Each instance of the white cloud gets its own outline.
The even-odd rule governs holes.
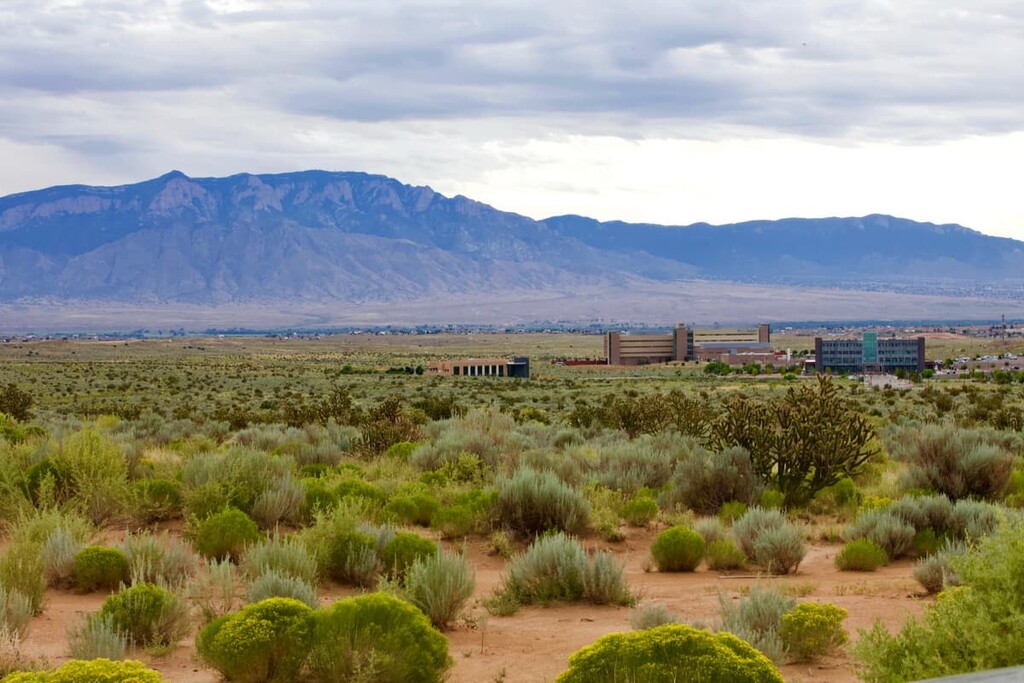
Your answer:
[[[584,2],[429,0],[319,2],[250,0],[6,0],[0,7],[0,194],[63,182],[130,182],[178,168],[194,175],[324,168],[383,172],[409,182],[461,193],[533,216],[570,212],[627,220],[681,223],[803,215],[891,213],[1024,237],[1024,222],[1011,184],[1024,130],[1024,7],[1012,0],[797,1],[671,0]]]

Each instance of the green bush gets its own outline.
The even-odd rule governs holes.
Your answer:
[[[846,610],[831,604],[802,603],[782,616],[780,631],[783,644],[792,660],[802,662],[815,660],[828,654],[847,641],[847,635],[842,626],[842,622],[848,615]]]
[[[4,633],[22,638],[33,615],[31,601],[25,596],[13,589],[9,590],[0,584],[0,636]]]
[[[997,499],[1006,488],[1012,471],[1013,454],[1003,448],[1002,444],[993,442],[986,430],[961,429],[950,424],[930,425],[914,429],[914,439],[908,447],[894,449],[893,456],[907,463],[908,467],[903,483],[906,488],[928,489],[944,494],[953,500],[965,498]]]
[[[500,614],[512,613],[522,604],[547,603],[555,601],[585,601],[597,604],[612,604],[627,605],[635,602],[635,596],[629,591],[624,574],[624,564],[616,562],[610,553],[600,553],[590,558],[576,539],[559,532],[537,538],[524,553],[516,556],[507,567],[502,586],[489,601],[488,609]]]
[[[231,493],[226,483],[215,481],[211,481],[188,490],[184,494],[184,506],[189,516],[201,520],[223,510],[231,505]]]
[[[303,519],[310,520],[314,518],[316,512],[330,510],[338,504],[338,498],[334,491],[322,480],[317,478],[305,478],[299,481],[306,493],[301,513]]]
[[[620,510],[620,515],[625,522],[631,526],[638,527],[645,527],[653,521],[659,513],[660,509],[656,501],[652,498],[648,496],[638,496],[624,504]]]
[[[383,506],[387,501],[387,495],[381,488],[362,480],[354,478],[343,479],[335,488],[334,493],[335,497],[340,500],[352,497],[363,498],[375,505]]]
[[[916,532],[913,526],[905,521],[888,508],[871,509],[861,513],[845,531],[843,536],[848,540],[867,539],[882,549],[891,560],[900,558],[907,554],[913,547],[913,540]]]
[[[701,535],[688,527],[676,526],[661,532],[652,544],[651,553],[659,571],[667,572],[694,571],[703,559],[705,548],[705,543]]]
[[[510,477],[499,477],[496,481],[498,495],[496,503],[496,515],[508,528],[526,534],[534,534],[554,529],[571,533],[580,531],[585,528],[590,511],[589,503],[584,495],[564,482],[556,475],[550,472],[541,472],[528,467],[521,467]]]
[[[439,508],[439,504],[435,496],[425,492],[418,492],[406,495],[397,495],[392,498],[385,507],[386,514],[404,524],[424,526],[429,526],[435,513]]]
[[[964,555],[968,552],[968,546],[963,542],[948,542],[937,552],[931,555],[920,559],[914,569],[913,576],[929,593],[937,593],[949,586],[956,586],[960,584],[960,580],[952,566],[952,562],[954,558]]]
[[[126,555],[120,549],[101,546],[89,546],[79,551],[75,557],[74,574],[75,582],[79,589],[86,592],[91,592],[97,590],[113,590],[129,579],[129,567]]]
[[[135,495],[136,516],[144,522],[148,523],[176,518],[181,515],[182,501],[181,485],[177,482],[165,479],[143,479],[134,483],[132,487]]]
[[[438,552],[437,544],[414,533],[404,532],[395,535],[393,539],[385,545],[380,554],[380,559],[385,571],[392,576],[402,576],[406,571],[416,560],[433,556]]]
[[[705,552],[705,557],[708,568],[716,571],[740,569],[746,565],[747,559],[741,550],[729,539],[721,539],[713,542],[708,545]]]
[[[46,588],[45,569],[40,546],[36,543],[23,541],[10,544],[0,559],[0,585],[24,595],[30,602],[33,613],[40,613]]]
[[[686,625],[670,624],[646,630],[606,635],[572,655],[569,660],[569,668],[556,679],[557,683],[676,683],[683,680],[692,683],[782,683],[782,676],[771,662],[749,645],[729,633],[715,634]]]
[[[250,578],[254,579],[269,571],[275,571],[283,575],[298,578],[311,585],[315,585],[317,581],[317,561],[307,548],[295,536],[283,537],[276,531],[272,537],[257,545],[251,546],[247,549],[240,569]]]
[[[721,520],[716,517],[703,517],[695,520],[693,528],[704,540],[706,544],[710,544],[716,541],[727,539],[729,535],[728,530]]]
[[[221,673],[225,679],[234,683],[290,683],[298,679],[312,642],[313,611],[304,603],[288,598],[272,598],[246,606],[237,612],[219,617],[208,624],[196,638],[196,650],[201,660]]]
[[[860,632],[860,638],[853,650],[860,676],[869,683],[912,681],[1024,664],[1024,631],[1018,625],[1024,621],[1024,592],[1020,588],[1024,570],[1024,521],[1017,519],[1005,524],[993,534],[981,539],[973,550],[965,555],[951,559],[952,566],[963,586],[945,589],[936,601],[927,608],[922,618],[911,618],[895,636],[878,621],[870,630]]]
[[[89,427],[66,438],[52,460],[59,481],[66,482],[74,492],[76,503],[92,522],[99,524],[122,512],[129,498],[127,462],[119,445],[93,427]]]
[[[309,678],[318,683],[334,683],[338,681],[372,680],[376,683],[441,683],[452,663],[448,653],[448,642],[430,623],[426,616],[411,604],[382,592],[340,600],[315,613],[312,643],[308,664]]]
[[[723,504],[717,515],[722,522],[728,524],[732,524],[743,516],[748,511],[748,504],[741,501],[730,501]]]
[[[354,530],[335,534],[329,541],[326,551],[326,573],[335,580],[360,586],[371,586],[376,579],[380,566],[377,550],[376,540],[370,535]]]
[[[227,509],[208,517],[199,524],[195,537],[195,542],[198,552],[206,558],[217,559],[229,557],[236,561],[242,556],[247,546],[257,542],[263,537],[255,522],[239,509]]]
[[[133,643],[149,647],[173,645],[185,635],[190,627],[188,607],[184,600],[168,590],[152,584],[138,584],[108,597],[101,606],[96,618],[108,618],[116,629],[126,634]]]
[[[114,661],[107,659],[96,659],[88,661],[71,660],[51,672],[24,672],[12,674],[4,679],[4,683],[165,683],[166,679],[159,673],[134,660]]]
[[[749,453],[741,447],[732,447],[713,453],[700,449],[689,457],[680,461],[675,470],[671,484],[672,497],[700,515],[717,515],[723,506],[731,502],[753,503],[759,494],[761,485],[754,473]]]
[[[874,571],[888,563],[889,559],[884,550],[872,541],[866,538],[861,538],[847,543],[836,556],[834,561],[837,568],[843,571]]]
[[[443,630],[460,615],[475,588],[475,580],[473,571],[464,555],[455,555],[439,550],[433,556],[417,558],[406,572],[403,583],[403,596],[419,608],[431,621],[434,626]]]
[[[93,615],[82,620],[79,624],[68,629],[68,650],[72,659],[86,660],[99,659],[108,659],[117,660],[124,659],[129,646],[127,636],[115,626],[109,617],[100,617]]]

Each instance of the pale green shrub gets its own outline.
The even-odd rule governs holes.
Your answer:
[[[673,624],[679,621],[678,616],[670,611],[663,603],[647,603],[631,610],[629,619],[630,625],[633,630],[644,630],[653,628],[667,624]]]
[[[274,569],[267,569],[251,580],[246,591],[246,602],[251,603],[257,603],[269,598],[279,597],[296,599],[314,609],[320,605],[315,589],[312,585],[300,578]]]
[[[500,477],[496,480],[497,496],[495,511],[502,523],[517,531],[529,534],[554,529],[570,532],[578,532],[585,527],[590,510],[585,496],[565,483],[552,473],[539,471],[526,467],[518,469],[511,477]]]

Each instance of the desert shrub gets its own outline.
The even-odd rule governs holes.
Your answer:
[[[107,659],[95,659],[90,661],[72,660],[50,672],[24,672],[12,674],[3,680],[7,683],[166,683],[166,679],[158,672],[150,669],[140,662],[132,660],[114,661]]]
[[[502,585],[492,598],[490,604],[494,611],[512,613],[522,604],[545,603],[556,601],[586,601],[598,604],[631,604],[634,599],[625,582],[624,565],[616,563],[610,553],[602,553],[591,559],[576,539],[559,532],[537,538],[524,553],[516,556],[507,567]]]
[[[473,571],[466,559],[465,555],[456,555],[440,550],[431,556],[417,558],[407,570],[402,584],[403,590],[402,595],[419,608],[430,620],[435,627],[443,630],[460,615],[475,588],[475,580]]]
[[[255,522],[239,509],[227,509],[208,517],[199,523],[195,536],[195,542],[198,552],[203,556],[209,558],[217,558],[230,557],[237,561],[243,554],[247,546],[258,542],[262,536]]]
[[[758,505],[765,509],[779,509],[783,508],[785,501],[785,496],[782,492],[772,488],[768,488],[763,490],[758,498]]]
[[[630,627],[634,630],[645,630],[668,624],[674,624],[679,622],[679,616],[673,613],[662,603],[647,603],[631,610],[629,618]]]
[[[412,604],[381,592],[340,600],[314,614],[312,646],[308,662],[310,678],[317,683],[333,683],[337,681],[371,680],[377,683],[441,683],[451,665],[447,641],[431,624],[427,617]]]
[[[836,567],[842,571],[875,571],[881,566],[888,564],[889,559],[884,550],[872,541],[866,538],[859,538],[844,545],[834,560]]]
[[[121,547],[127,559],[131,584],[150,583],[173,586],[181,586],[198,571],[199,560],[189,545],[181,539],[166,534],[158,538],[149,533],[133,534],[129,532],[125,536]]]
[[[216,481],[209,481],[185,491],[183,497],[183,504],[185,509],[190,517],[202,520],[222,510],[231,505],[231,493],[226,483]]]
[[[946,587],[960,585],[960,580],[952,566],[953,559],[966,554],[969,549],[965,542],[948,542],[935,553],[919,560],[914,569],[913,576],[929,593],[938,593]]]
[[[695,531],[686,527],[676,526],[661,532],[652,544],[651,551],[652,556],[659,570],[664,572],[693,571],[700,563],[704,556],[705,544],[704,539]]]
[[[597,461],[592,467],[591,478],[605,486],[628,494],[645,488],[652,489],[661,488],[671,477],[676,456],[670,444],[665,444],[665,439],[649,436],[644,436],[634,441],[620,441],[604,445],[597,450]]]
[[[396,534],[392,540],[385,545],[380,554],[381,562],[386,572],[393,576],[401,576],[416,560],[433,556],[438,552],[437,544],[430,540],[413,533],[404,532]]]
[[[304,478],[299,481],[305,491],[305,497],[301,511],[302,520],[313,520],[316,512],[329,510],[338,504],[338,497],[328,484],[318,478]]]
[[[523,466],[510,477],[499,477],[496,481],[498,495],[495,506],[498,518],[510,528],[523,533],[532,534],[554,529],[572,533],[582,530],[586,524],[590,510],[585,496],[550,472],[542,472]]]
[[[271,486],[258,494],[252,506],[251,517],[263,529],[269,528],[281,522],[297,522],[302,519],[303,506],[306,500],[306,489],[289,475],[274,480]]]
[[[695,520],[693,528],[704,540],[707,545],[718,541],[727,539],[729,535],[727,527],[716,517],[703,517]]]
[[[104,659],[120,660],[125,657],[128,647],[128,639],[125,633],[117,628],[110,617],[98,617],[93,615],[84,619],[76,626],[69,628],[68,633],[69,652],[72,658],[81,660]]]
[[[821,512],[835,512],[849,510],[856,510],[863,499],[863,495],[853,480],[848,478],[843,478],[834,484],[821,490],[815,495],[812,511]]]
[[[893,456],[907,463],[908,467],[903,482],[906,488],[928,489],[944,494],[953,500],[965,498],[996,499],[1006,488],[1012,471],[1013,455],[1000,444],[993,443],[985,430],[962,429],[949,424],[939,425],[927,425],[915,429],[915,438],[908,446],[894,449]]]
[[[671,481],[672,498],[699,514],[708,515],[717,515],[724,504],[735,501],[750,504],[757,500],[760,490],[760,485],[753,471],[749,453],[741,447],[732,447],[713,453],[699,448],[689,457],[682,460],[678,463]]]
[[[63,482],[73,490],[75,503],[92,522],[100,524],[123,511],[129,499],[127,462],[118,445],[93,427],[89,427],[66,438],[52,458],[53,467],[58,474],[57,479]]]
[[[284,575],[298,578],[311,585],[315,585],[317,581],[317,566],[316,559],[306,546],[295,537],[283,537],[277,532],[261,543],[248,547],[240,568],[251,580],[269,571],[274,571]]]
[[[405,461],[409,460],[412,454],[420,445],[413,442],[398,442],[391,445],[386,452],[385,456]]]
[[[927,528],[942,532],[950,528],[953,515],[954,505],[946,495],[905,495],[891,504],[886,508],[892,514],[911,526],[917,531]]]
[[[226,680],[236,683],[290,683],[298,678],[311,644],[313,611],[304,603],[288,598],[271,598],[243,608],[237,612],[219,617],[203,628],[196,639],[196,651],[202,661],[220,672]]]
[[[357,478],[348,478],[343,480],[335,486],[334,493],[338,500],[353,497],[362,498],[375,505],[382,506],[387,502],[387,494],[379,487]]]
[[[128,559],[122,551],[116,548],[100,546],[89,546],[81,550],[75,557],[74,574],[75,582],[79,589],[86,592],[91,592],[97,590],[113,590],[129,579],[129,570]]]
[[[74,575],[75,565],[75,558],[82,546],[81,542],[75,538],[73,532],[65,527],[58,527],[52,531],[43,543],[40,549],[40,554],[44,567],[44,576],[48,584],[52,586],[59,586],[70,585]]]
[[[294,461],[290,456],[268,456],[266,452],[245,447],[236,446],[224,453],[205,453],[197,455],[187,461],[181,474],[187,504],[191,502],[190,492],[195,489],[213,484],[221,488],[228,496],[228,504],[249,514],[253,512],[257,501],[264,492],[274,489],[279,483],[292,481]],[[190,509],[191,514],[199,513]]]
[[[33,613],[40,613],[46,587],[45,570],[39,545],[31,542],[22,542],[11,544],[0,558],[0,585],[4,586],[8,591],[16,591],[24,596],[29,600]]]
[[[404,495],[395,495],[384,508],[386,514],[404,524],[424,526],[429,526],[435,513],[439,508],[439,503],[436,497],[426,492],[415,492]]]
[[[369,535],[355,530],[339,533],[330,539],[330,544],[326,550],[326,572],[332,579],[361,586],[371,586],[381,568],[375,539]]]
[[[214,559],[205,561],[205,568],[200,571],[189,585],[189,597],[197,606],[205,622],[228,613],[234,609],[237,600],[236,596],[240,583],[233,564],[228,558],[221,560]]]
[[[181,486],[178,482],[165,479],[143,479],[134,483],[132,487],[135,495],[135,515],[142,521],[146,523],[171,519],[181,516],[182,498]]]
[[[754,585],[746,596],[742,596],[736,601],[732,601],[721,591],[719,597],[721,623],[718,629],[732,633],[746,641],[773,661],[784,661],[786,653],[780,633],[782,616],[795,607],[795,601],[777,589],[760,585]]]
[[[832,652],[835,648],[844,644],[848,638],[842,627],[842,622],[848,615],[846,610],[831,604],[801,603],[781,617],[780,633],[783,644],[792,660],[797,661],[813,661]]]
[[[475,489],[456,497],[452,505],[440,507],[432,516],[431,525],[440,532],[443,538],[453,538],[462,537],[474,532],[482,533],[488,531],[491,525],[496,494],[493,490],[483,490]]]
[[[985,502],[965,499],[956,501],[952,511],[949,530],[954,537],[967,540],[976,540],[993,532],[998,526],[1000,519],[1000,508]]]
[[[645,495],[635,497],[631,500],[626,502],[620,509],[620,516],[628,525],[636,527],[645,527],[649,524],[656,518],[660,511],[658,504],[653,498]]]
[[[746,565],[747,559],[741,550],[729,539],[724,538],[712,542],[706,546],[705,557],[708,568],[717,571],[739,569]]]
[[[167,589],[151,584],[138,584],[108,597],[99,610],[97,618],[109,618],[113,626],[126,634],[131,642],[149,647],[174,645],[186,634],[190,626],[188,605],[182,598]]]
[[[775,574],[785,574],[796,570],[806,553],[806,548],[800,528],[788,521],[780,510],[767,510],[756,507],[749,509],[733,526],[733,532],[741,551],[756,564]]]
[[[315,609],[319,604],[315,588],[308,582],[298,577],[273,569],[268,569],[251,580],[246,590],[246,602],[251,603],[257,603],[269,598],[279,597],[295,599]]]
[[[33,615],[33,608],[29,598],[15,590],[0,585],[0,633],[6,633],[16,635],[19,639],[24,636],[25,631]]]
[[[853,651],[859,666],[859,675],[869,683],[910,681],[1024,664],[1024,632],[1018,627],[1024,617],[1024,592],[1020,587],[1024,571],[1024,522],[1015,520],[1001,526],[995,533],[981,539],[972,551],[951,560],[952,567],[962,582],[962,586],[944,590],[938,599],[928,607],[921,618],[911,618],[895,636],[878,621],[870,630],[860,632],[861,636]]]
[[[890,559],[894,560],[904,556],[912,549],[915,532],[915,528],[886,508],[871,509],[861,513],[845,531],[843,536],[850,541],[865,538],[881,548]]]
[[[748,510],[748,504],[738,501],[731,501],[723,504],[717,516],[723,523],[732,524],[743,516]]]
[[[613,683],[623,681],[654,683],[673,683],[684,680],[698,683],[781,683],[783,679],[771,661],[744,642],[729,633],[712,633],[682,624],[666,624],[651,629],[606,635],[569,657],[569,668],[556,679],[557,683]]]

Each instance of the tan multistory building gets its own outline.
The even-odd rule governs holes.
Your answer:
[[[427,375],[473,377],[505,377],[529,379],[529,357],[516,357],[511,360],[507,358],[487,358],[479,359],[473,358],[438,362],[430,365],[427,369]]]
[[[693,360],[729,360],[755,355],[767,358],[771,356],[770,339],[770,324],[764,323],[755,328],[735,330],[692,328],[680,324],[669,334],[653,335],[631,334],[620,332],[608,332],[605,338],[605,356],[609,365],[638,365]]]

